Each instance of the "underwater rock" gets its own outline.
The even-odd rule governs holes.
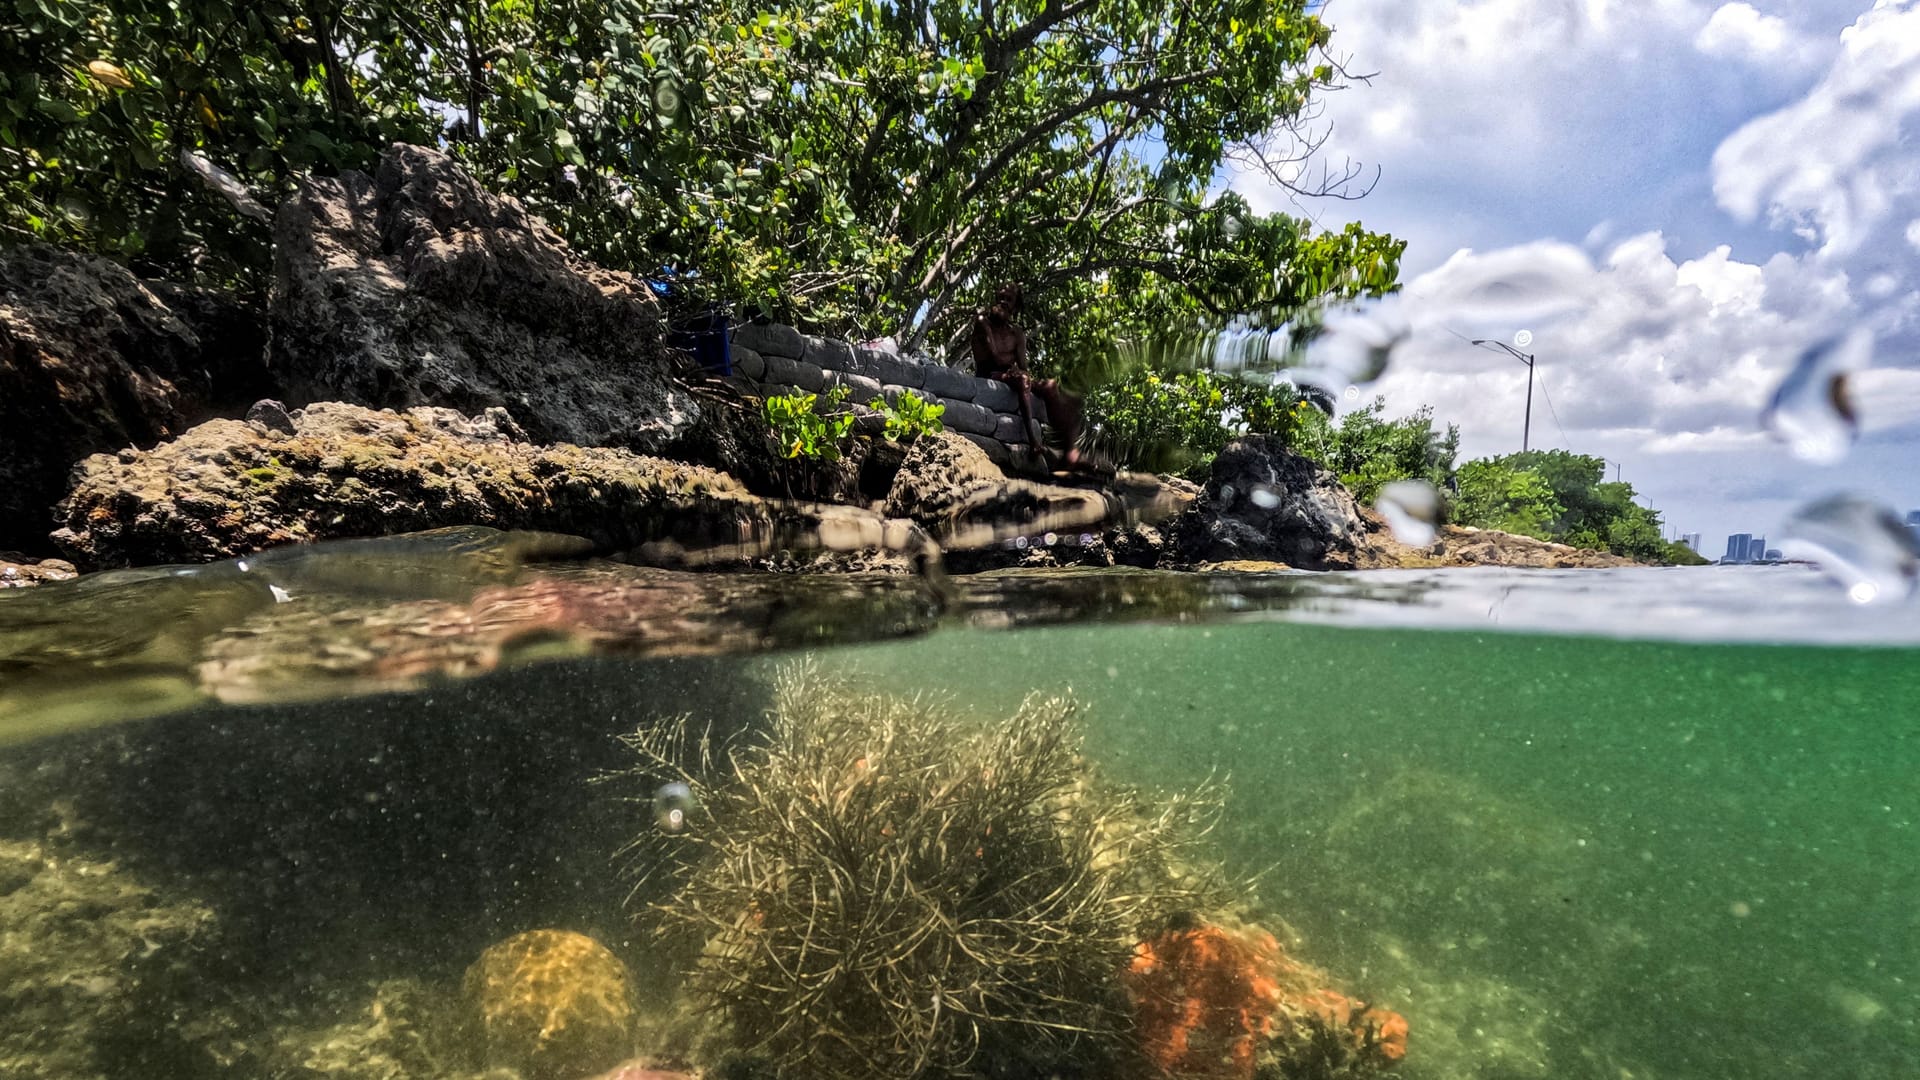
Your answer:
[[[115,864],[56,851],[38,843],[0,840],[0,1075],[19,1080],[93,1080],[132,1075],[155,1075],[160,1062],[143,1062],[142,1055],[163,1055],[171,1075],[214,1075],[216,1062],[230,1047],[213,1045],[228,1035],[215,1012],[182,1023],[208,979],[197,965],[218,952],[214,912],[195,902],[167,898]]]
[[[467,971],[462,987],[466,1013],[487,1068],[513,1068],[528,1080],[572,1080],[604,1071],[631,1056],[635,1015],[633,979],[625,964],[606,947],[583,934],[545,928],[524,932],[489,947]]]
[[[452,1024],[448,1006],[437,999],[435,992],[415,979],[397,978],[378,981],[364,1011],[319,1029],[291,1025],[276,1032],[271,1042],[275,1065],[270,1075],[311,1080],[426,1080],[465,1074],[448,1066],[458,1051],[448,1045],[447,1033]]]
[[[1304,569],[1343,569],[1355,567],[1365,530],[1353,496],[1332,473],[1286,448],[1282,439],[1268,436],[1247,436],[1230,441],[1215,459],[1203,496],[1170,525],[1172,560],[1180,565],[1246,560],[1281,563]]]
[[[281,544],[353,536],[379,536],[457,524],[552,531],[587,537],[601,550],[618,550],[665,538],[691,549],[777,541],[785,523],[725,474],[614,449],[529,443],[504,410],[495,409],[471,418],[449,409],[419,408],[397,413],[323,402],[292,413],[293,434],[239,420],[213,420],[153,449],[94,455],[75,468],[75,487],[60,505],[55,544],[85,568],[207,561],[238,556]]]
[[[656,452],[700,420],[701,409],[675,378],[661,311],[641,279],[587,263],[516,199],[488,193],[446,153],[398,143],[385,151],[373,176],[346,170],[336,178],[308,176],[280,208],[275,224],[271,362],[294,404],[337,399],[381,407],[448,406],[470,412],[505,405],[538,440]]]
[[[64,490],[71,465],[88,454],[155,443],[217,413],[239,408],[268,389],[257,316],[236,300],[209,292],[142,281],[117,263],[29,243],[0,252],[0,548],[46,552],[53,506]]]
[[[645,1063],[636,1062],[623,1064],[593,1078],[591,1080],[696,1080],[696,1074],[683,1071],[657,1068]]]

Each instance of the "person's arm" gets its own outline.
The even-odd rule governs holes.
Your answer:
[[[995,368],[995,359],[992,353],[991,340],[983,313],[977,313],[972,325],[971,340],[971,348],[975,374],[981,377],[987,377]]]

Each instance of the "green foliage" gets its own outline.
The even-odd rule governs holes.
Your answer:
[[[1604,481],[1606,462],[1602,458],[1557,450],[1524,452],[1468,462],[1457,472],[1458,492],[1451,515],[1457,523],[1504,530],[1622,555],[1642,561],[1693,565],[1706,562],[1689,548],[1663,540],[1661,514],[1637,503],[1632,484]]]
[[[945,409],[944,404],[924,399],[909,389],[902,393],[891,403],[882,398],[876,399],[874,403],[885,417],[885,437],[890,440],[899,441],[924,435],[936,434],[944,429],[942,419]]]
[[[1547,539],[1553,536],[1552,526],[1563,514],[1564,508],[1556,499],[1553,487],[1536,471],[1515,466],[1504,458],[1472,460],[1461,466],[1456,475],[1459,492],[1453,501],[1452,516],[1454,522]]]
[[[431,142],[436,126],[403,86],[390,111],[371,99],[372,82],[352,65],[331,63],[326,38],[309,19],[314,12],[332,18],[335,34],[361,43],[354,52],[380,54],[377,44],[398,33],[399,8],[313,6],[278,0],[238,7],[224,0],[12,0],[0,22],[0,231],[15,239],[31,237],[115,256],[143,269],[261,281],[269,258],[269,231],[263,223],[247,221],[181,164],[182,151],[197,151],[270,193],[294,173],[369,165],[379,146],[396,139]]]
[[[996,280],[1020,279],[1038,301],[1030,319],[1038,357],[1081,355],[1231,311],[1281,309],[1393,289],[1402,244],[1354,225],[1327,233],[1208,190],[1226,158],[1280,169],[1291,129],[1340,78],[1325,54],[1330,33],[1302,0],[1205,0],[1178,13],[1123,1],[887,4],[864,0],[427,0],[273,0],[238,6],[216,0],[13,0],[0,45],[0,230],[120,256],[149,271],[263,283],[270,238],[181,167],[181,151],[199,152],[271,201],[300,173],[368,167],[388,142],[447,143],[486,183],[522,198],[586,255],[610,266],[647,272],[664,263],[698,268],[708,289],[824,331],[949,343]]]
[[[1344,415],[1337,424],[1313,407],[1296,411],[1299,423],[1290,447],[1336,473],[1359,501],[1371,505],[1383,485],[1399,480],[1418,478],[1438,486],[1444,483],[1458,451],[1458,426],[1449,425],[1444,433],[1434,430],[1431,407],[1424,406],[1409,416],[1395,420],[1384,419],[1385,399],[1377,399]]]
[[[1711,561],[1681,541],[1669,541],[1664,544],[1663,553],[1656,561],[1671,565],[1687,566],[1700,565],[1709,565]]]
[[[1191,476],[1203,476],[1217,453],[1232,438],[1245,434],[1274,434],[1290,441],[1307,413],[1319,414],[1289,387],[1268,387],[1204,371],[1165,373],[1143,370],[1095,388],[1085,400],[1087,421],[1102,446],[1121,466],[1158,471],[1184,471]]]
[[[782,453],[788,458],[815,458],[834,460],[840,456],[839,443],[850,433],[854,420],[851,410],[840,409],[849,394],[845,387],[836,387],[823,397],[810,393],[770,396],[764,400],[763,414]]]

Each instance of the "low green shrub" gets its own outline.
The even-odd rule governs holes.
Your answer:
[[[843,408],[849,393],[845,386],[834,388],[823,396],[809,393],[769,396],[764,402],[763,415],[772,430],[774,438],[786,458],[815,458],[834,460],[840,456],[840,443],[851,431],[854,421],[852,410]]]
[[[937,434],[945,428],[942,419],[945,409],[944,404],[924,399],[910,390],[899,395],[898,399],[890,403],[882,399],[876,399],[875,404],[886,418],[885,437],[890,440],[899,441],[923,435]]]

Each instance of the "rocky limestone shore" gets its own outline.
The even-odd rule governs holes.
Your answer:
[[[303,180],[276,215],[274,278],[265,313],[217,293],[143,281],[112,263],[30,246],[0,254],[0,550],[11,550],[5,584],[35,583],[83,569],[226,559],[285,544],[464,525],[570,532],[599,551],[654,565],[900,571],[918,563],[937,541],[956,570],[1059,565],[1329,569],[1450,565],[1621,565],[1627,560],[1496,533],[1449,529],[1428,549],[1402,546],[1332,475],[1267,436],[1238,439],[1222,452],[1205,486],[1149,475],[1007,475],[980,434],[946,432],[901,444],[885,438],[877,415],[864,415],[837,459],[785,459],[760,420],[757,384],[696,371],[667,345],[667,317],[642,280],[587,263],[517,201],[488,192],[441,151],[396,144],[373,172]]]

